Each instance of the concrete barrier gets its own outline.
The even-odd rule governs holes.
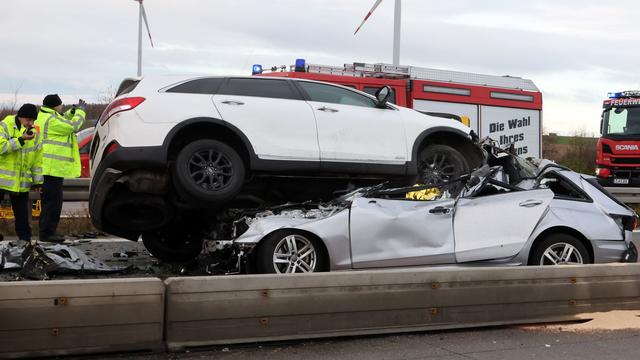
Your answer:
[[[166,297],[165,339],[169,350],[180,350],[188,347],[262,341],[444,329],[567,320],[574,319],[576,314],[617,309],[640,309],[640,263],[603,265],[553,267],[481,268],[454,269],[442,268],[343,272],[303,275],[253,275],[226,277],[171,278],[165,281],[167,288]]]
[[[0,283],[0,358],[45,357],[62,355],[163,349],[164,285],[161,280],[156,278],[142,279],[123,279],[5,282]]]

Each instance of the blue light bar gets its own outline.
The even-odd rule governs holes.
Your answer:
[[[295,71],[298,72],[306,72],[306,68],[305,59],[296,59],[295,64]]]
[[[261,74],[263,71],[262,66],[259,64],[254,64],[252,67],[252,75],[254,75]]]
[[[614,92],[612,93],[608,93],[608,98],[613,99],[615,99],[623,97],[623,92]]]

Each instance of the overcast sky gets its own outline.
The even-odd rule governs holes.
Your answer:
[[[569,134],[583,129],[597,134],[602,102],[607,92],[640,88],[640,52],[637,45],[640,2],[618,0],[615,4],[592,0],[537,1],[483,0],[436,1],[432,0],[402,0],[401,64],[490,74],[522,76],[533,80],[543,93],[544,129]],[[371,6],[374,0],[209,0],[145,0],[145,5],[155,46],[151,48],[147,38],[144,43],[143,74],[250,74],[251,64],[258,63],[267,66],[293,63],[295,58],[304,58],[310,63],[337,65],[354,62],[392,62],[393,0],[384,0],[356,37],[353,32]],[[39,101],[44,94],[58,92],[68,103],[81,96],[95,102],[124,78],[136,75],[138,4],[131,0],[2,0],[0,18],[0,103],[10,103],[14,92],[18,89],[20,101]]]

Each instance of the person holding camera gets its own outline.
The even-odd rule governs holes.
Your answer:
[[[62,114],[63,106],[62,101],[57,94],[46,95],[35,123],[42,131],[42,150],[39,154],[38,160],[41,164],[43,177],[42,192],[42,210],[39,222],[39,241],[60,243],[65,241],[64,236],[56,234],[57,228],[61,213],[63,202],[63,178],[75,178],[81,176],[81,165],[76,134],[82,127],[84,123],[86,102],[80,99],[78,104]]]
[[[40,136],[33,124],[38,116],[38,111],[35,105],[27,103],[21,106],[16,115],[9,115],[0,122],[0,188],[4,193],[8,191],[15,220],[15,231],[20,240],[31,241],[31,230],[29,212],[31,208],[29,200],[29,192],[32,186],[36,186],[42,182],[41,170],[37,160],[37,153],[40,147]]]

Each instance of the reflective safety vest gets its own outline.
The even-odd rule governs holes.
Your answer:
[[[85,118],[85,111],[80,108],[70,109],[63,115],[48,107],[42,106],[35,123],[40,129],[42,136],[42,145],[41,162],[44,175],[66,178],[75,178],[81,176],[81,166],[78,146],[77,141],[76,132],[81,129]]]
[[[18,129],[16,123],[16,116],[10,115],[0,122],[0,189],[13,192],[28,192],[32,185],[43,184],[42,168],[38,162],[38,154],[42,148],[42,137],[37,128],[31,130],[36,133],[33,140],[25,140],[23,145],[20,143],[19,138],[27,129],[23,126]]]

